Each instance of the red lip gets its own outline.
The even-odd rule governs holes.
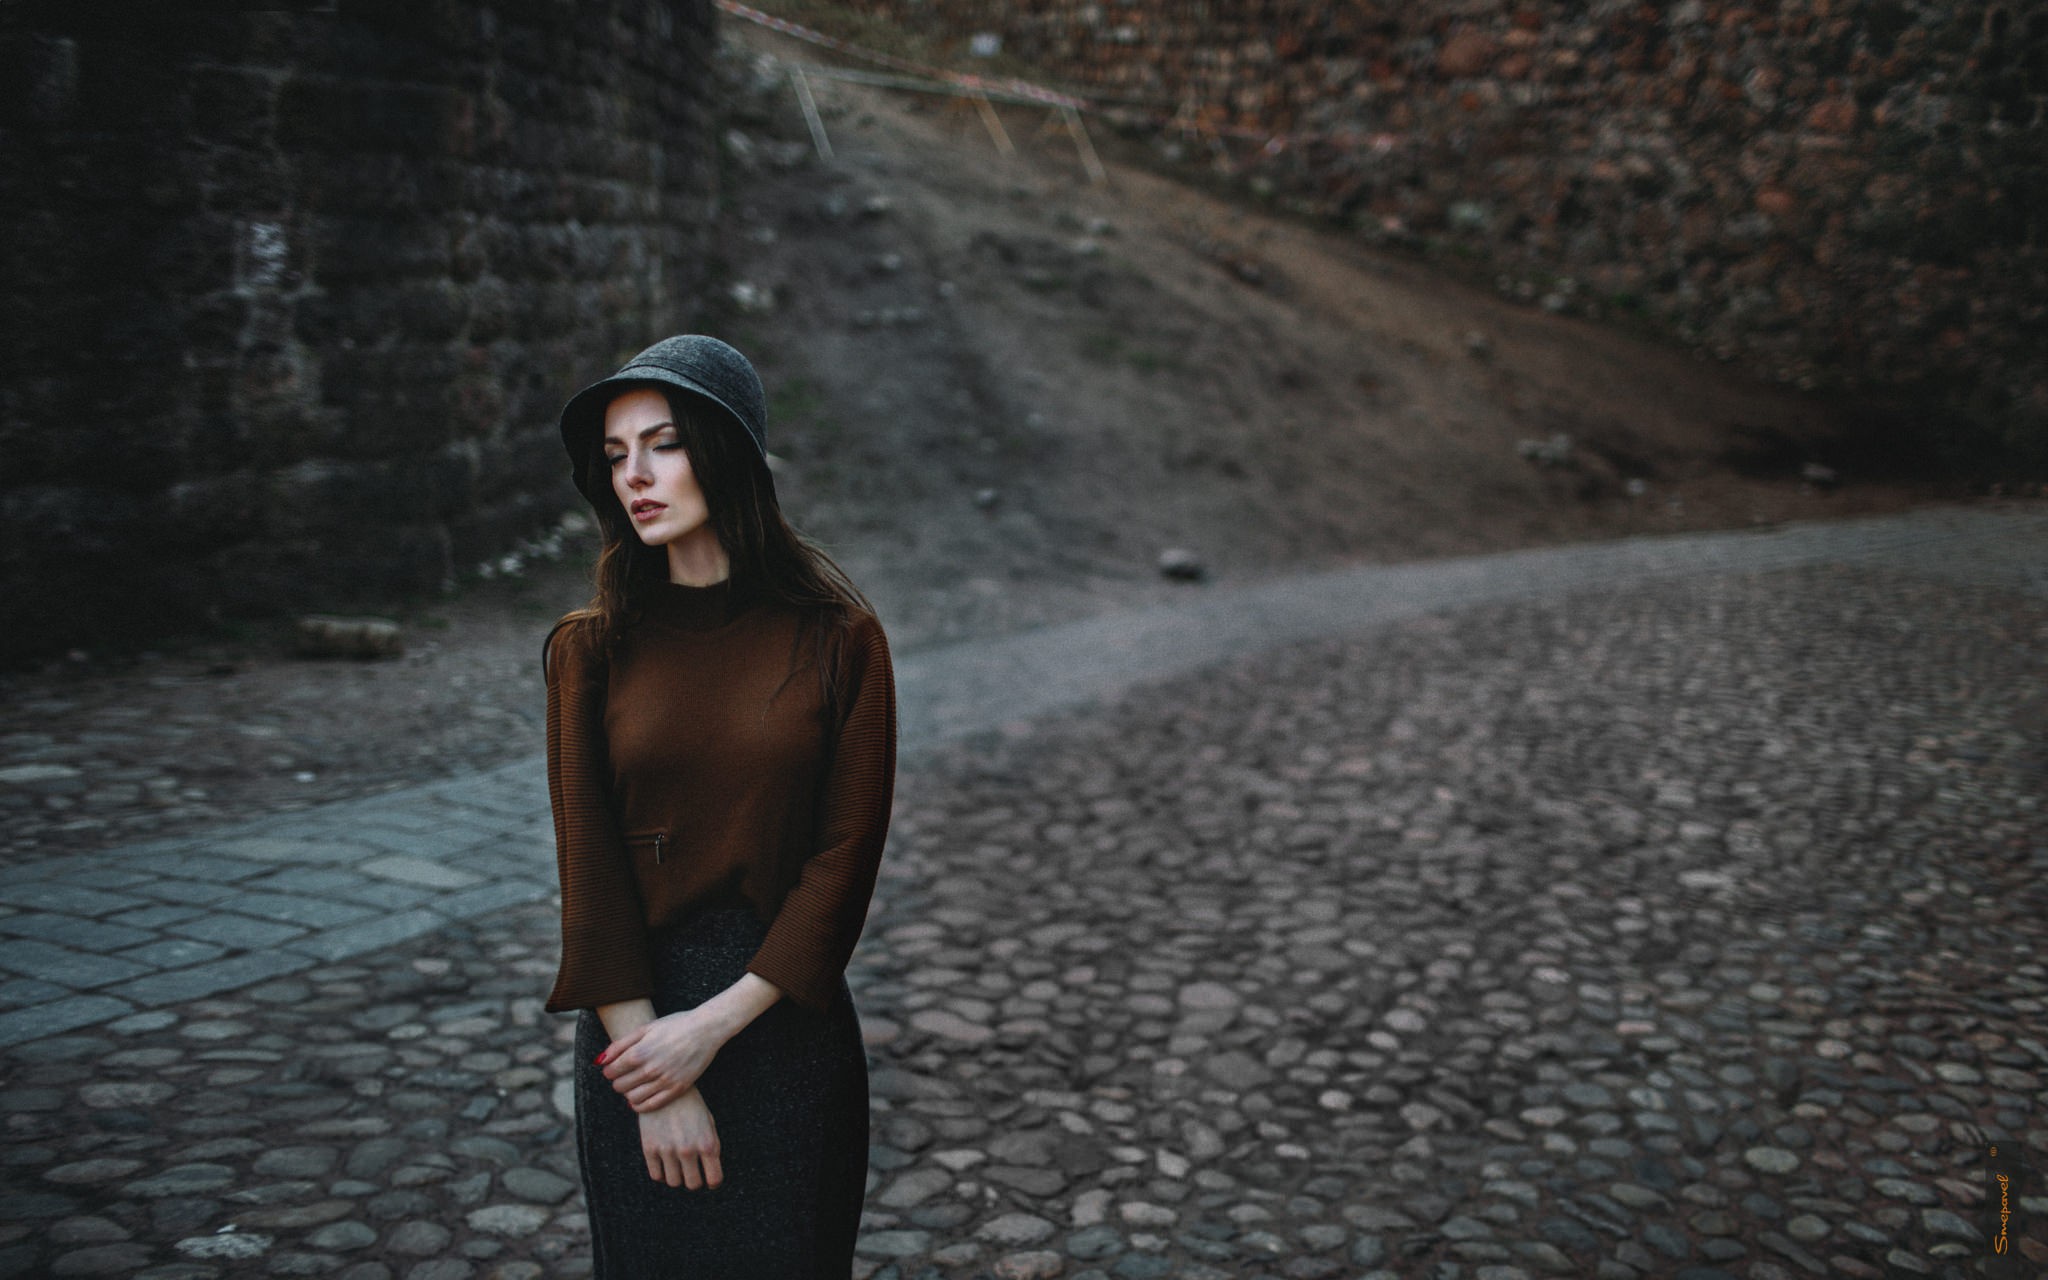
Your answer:
[[[631,515],[637,520],[656,513],[666,509],[666,504],[649,502],[644,504],[636,503],[631,510]]]

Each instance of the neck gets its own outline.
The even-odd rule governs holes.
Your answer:
[[[709,525],[705,524],[685,536],[667,544],[668,579],[674,584],[689,586],[706,586],[726,579],[730,573],[729,558]]]

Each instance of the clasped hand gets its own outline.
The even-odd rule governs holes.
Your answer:
[[[671,1105],[638,1115],[644,1157],[650,1178],[671,1186],[692,1189],[717,1188],[723,1181],[720,1147],[712,1118],[700,1092],[692,1088]]]
[[[697,1080],[721,1046],[716,1036],[687,1010],[654,1019],[612,1041],[597,1061],[613,1088],[627,1099],[634,1111],[644,1114],[654,1111],[681,1097]]]

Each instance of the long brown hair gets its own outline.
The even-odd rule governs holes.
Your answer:
[[[782,603],[799,609],[800,619],[790,656],[791,675],[806,643],[819,671],[821,696],[828,715],[836,715],[840,699],[838,650],[851,628],[856,611],[875,612],[866,597],[821,547],[797,531],[783,516],[764,463],[739,426],[724,420],[724,410],[698,404],[677,389],[652,381],[644,386],[662,392],[708,510],[709,522],[729,560],[731,596]],[[582,627],[608,661],[615,658],[625,630],[636,619],[648,585],[669,580],[666,548],[643,544],[611,485],[601,429],[588,432],[588,472],[603,543],[592,572],[596,591],[589,603],[562,616],[544,644],[543,665],[554,634],[566,626]],[[618,395],[638,389],[622,384]]]

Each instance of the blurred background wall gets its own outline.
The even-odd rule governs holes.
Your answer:
[[[299,7],[51,3],[0,8],[0,549],[0,658],[90,645],[121,629],[416,597],[534,534],[575,503],[551,432],[566,391],[695,314],[718,195],[712,0],[310,0]],[[1912,439],[1964,465],[2048,465],[2048,11],[2038,5],[1859,0],[1647,4],[1597,0],[791,0],[791,15],[866,10],[947,45],[965,66],[990,35],[1027,68],[1085,88],[1161,150],[1228,171],[1256,193],[1552,309],[1648,329],[1762,376],[1866,401],[1874,435]]]
[[[575,501],[552,421],[563,397],[690,315],[717,192],[709,66],[714,36],[709,0],[382,0],[241,13],[232,6],[27,6],[0,25],[0,350],[0,647],[15,655],[91,643],[112,631],[422,593],[551,521]]]
[[[1862,0],[1643,3],[1609,0],[850,0],[855,8],[946,34],[963,52],[999,36],[1000,48],[1142,118],[1179,120],[1161,136],[1192,160],[1213,161],[1219,144],[1252,187],[1308,213],[1343,220],[1371,240],[1405,246],[1550,309],[1639,324],[1772,379],[1871,398],[1879,416],[1964,464],[2048,463],[2048,5]]]

